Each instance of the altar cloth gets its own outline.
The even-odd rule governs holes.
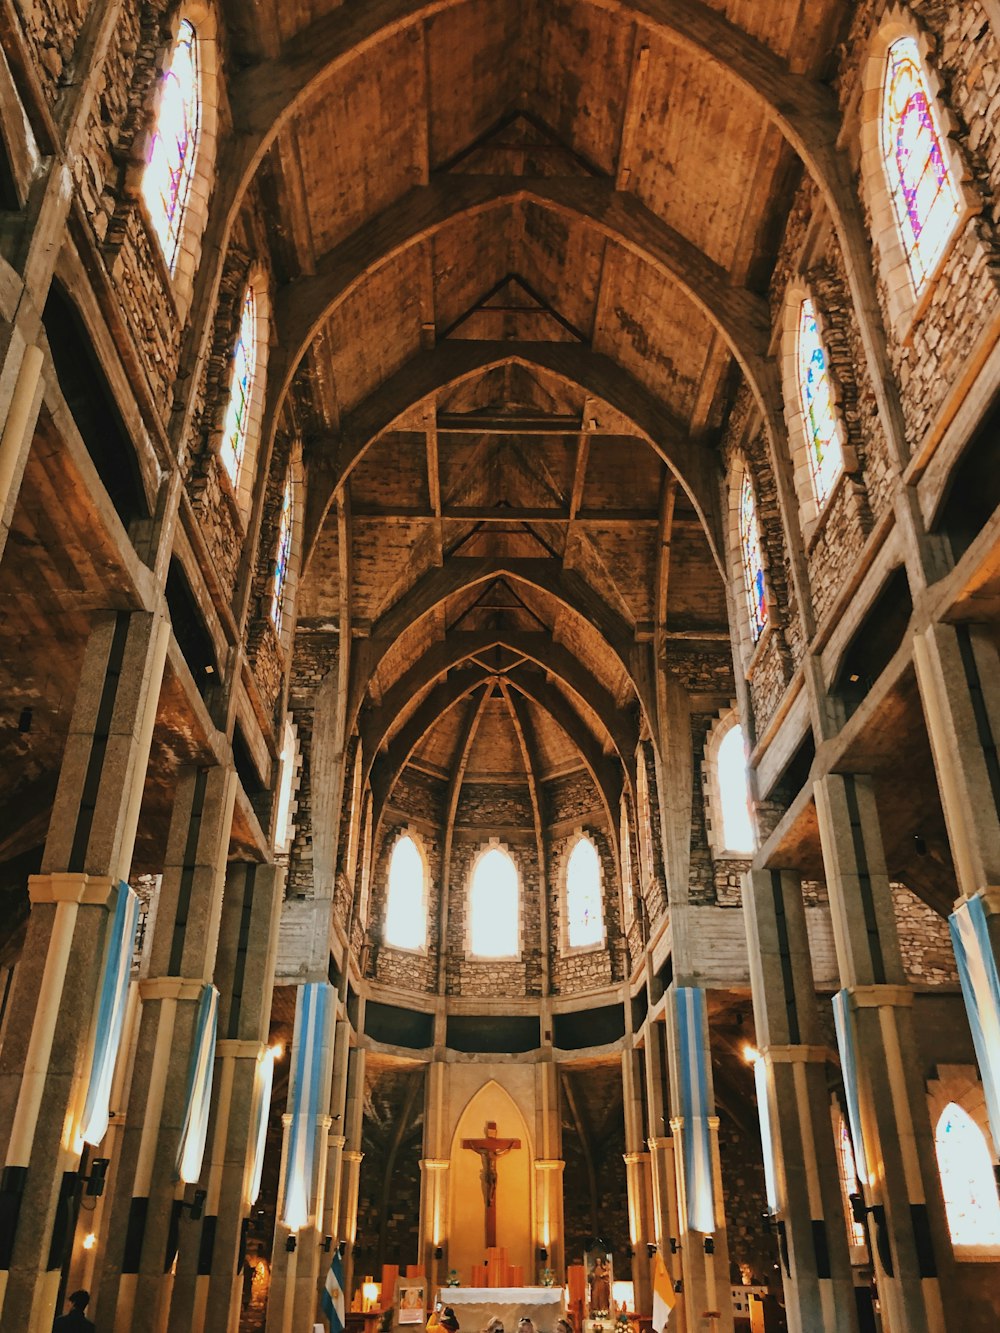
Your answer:
[[[504,1322],[504,1333],[516,1333],[517,1320],[525,1315],[532,1320],[538,1333],[553,1333],[556,1322],[564,1313],[565,1294],[562,1287],[523,1286],[490,1288],[470,1287],[441,1288],[438,1297],[443,1305],[450,1305],[455,1311],[462,1333],[481,1333],[491,1318],[498,1317]]]

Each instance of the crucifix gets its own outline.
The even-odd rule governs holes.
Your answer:
[[[483,1163],[482,1181],[486,1208],[486,1248],[497,1247],[496,1220],[497,1159],[511,1151],[521,1147],[520,1139],[501,1139],[497,1137],[496,1122],[488,1122],[485,1127],[485,1137],[481,1139],[464,1139],[461,1147],[479,1153]]]

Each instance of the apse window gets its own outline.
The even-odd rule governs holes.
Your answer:
[[[589,837],[582,835],[576,841],[567,860],[566,883],[566,909],[567,943],[571,950],[601,947],[604,942],[604,926],[601,893],[601,869],[597,849]]]
[[[965,1110],[952,1101],[943,1110],[938,1120],[935,1133],[935,1144],[948,1224],[953,1244],[957,1252],[970,1251],[995,1253],[1000,1247],[1000,1201],[990,1153],[983,1133]]]
[[[500,846],[491,846],[478,857],[473,870],[470,892],[469,950],[473,956],[486,959],[516,958],[520,956],[519,923],[519,881],[516,867],[510,855]]]
[[[193,24],[182,19],[167,71],[163,75],[159,106],[140,189],[154,231],[171,274],[175,271],[186,212],[189,204],[201,129],[200,116],[201,93],[197,36]]]
[[[717,773],[717,790],[722,827],[724,851],[732,854],[749,855],[754,851],[755,841],[750,808],[743,730],[736,722],[726,733],[719,746],[716,759]]]
[[[271,619],[277,634],[281,634],[283,611],[283,601],[291,547],[292,527],[292,492],[291,475],[287,474],[284,486],[279,520],[271,608]]]
[[[255,293],[252,285],[248,285],[244,298],[238,335],[233,354],[232,379],[223,433],[221,456],[224,467],[233,485],[237,485],[245,457],[249,428],[249,422],[257,359],[257,321]]]
[[[426,947],[427,927],[426,904],[426,869],[424,859],[414,839],[404,834],[394,845],[389,864],[387,901],[384,934],[385,945],[413,951],[423,951]]]
[[[768,618],[762,550],[754,494],[749,474],[745,472],[742,483],[739,507],[739,536],[744,588],[752,638],[756,642],[762,633]]]
[[[963,212],[958,187],[949,167],[942,135],[926,79],[917,42],[910,36],[896,40],[888,49],[883,90],[881,129],[883,162],[900,237],[916,293],[920,295],[943,256]]]
[[[836,409],[826,351],[821,338],[813,302],[807,298],[801,302],[798,329],[797,351],[799,394],[808,446],[808,454],[813,490],[817,503],[823,505],[843,468],[843,452],[840,432],[841,428]]]

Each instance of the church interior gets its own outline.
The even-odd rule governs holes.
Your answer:
[[[536,1332],[711,1333],[996,1333],[1000,1303],[1000,0],[65,0],[0,1],[0,1331],[47,1333],[77,1292],[100,1333],[416,1333],[445,1304],[465,1333],[530,1312]]]

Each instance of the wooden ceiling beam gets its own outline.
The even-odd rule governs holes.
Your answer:
[[[373,518],[403,521],[423,520],[466,521],[489,524],[513,524],[527,522],[569,523],[575,522],[603,525],[644,525],[658,523],[658,510],[642,509],[592,509],[577,511],[552,507],[452,506],[442,510],[436,507],[398,505],[394,506],[372,505],[354,502],[353,513],[356,518]]]

